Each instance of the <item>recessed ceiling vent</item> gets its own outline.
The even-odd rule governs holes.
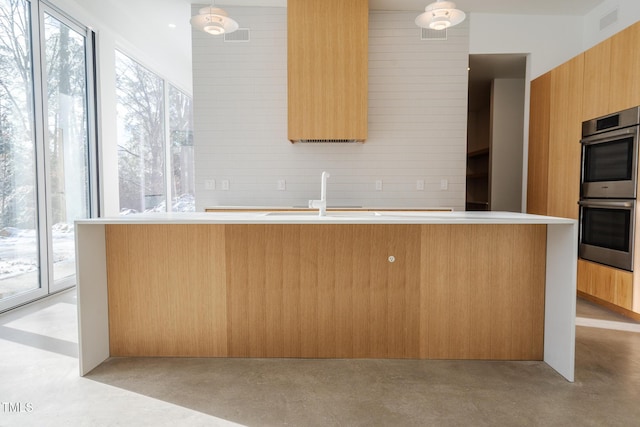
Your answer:
[[[422,27],[421,30],[421,40],[434,41],[438,41],[447,40],[447,29],[440,30],[436,30]]]
[[[234,32],[230,33],[224,33],[224,42],[250,42],[250,28],[240,28]]]
[[[292,142],[296,143],[302,143],[306,144],[313,143],[338,143],[342,144],[347,143],[351,143],[364,142],[359,140],[351,139],[303,139],[294,141]]]

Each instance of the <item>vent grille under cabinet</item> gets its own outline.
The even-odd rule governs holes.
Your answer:
[[[224,42],[250,42],[250,28],[240,28],[232,33],[224,33]]]
[[[364,142],[359,140],[351,139],[299,139],[301,140],[296,140],[291,142],[298,143],[353,143]]]

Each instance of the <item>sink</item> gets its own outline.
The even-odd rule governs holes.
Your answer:
[[[347,217],[351,218],[372,217],[380,216],[381,214],[377,212],[369,211],[343,211],[339,212],[327,212],[326,217]],[[319,216],[318,211],[306,211],[304,212],[269,212],[263,215],[276,217],[279,216],[283,217],[302,216]]]
[[[304,212],[297,211],[299,212],[293,211],[285,211],[281,212],[280,211],[276,212],[269,212],[264,214],[264,216],[317,216],[319,215],[317,211],[309,211],[311,212],[303,211]]]

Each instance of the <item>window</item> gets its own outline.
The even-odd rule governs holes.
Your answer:
[[[193,126],[193,114],[192,99],[181,91],[172,86],[169,87],[170,131],[172,174],[171,188],[173,196],[172,210],[182,212],[195,210],[195,188],[194,165]]]
[[[195,206],[194,197],[194,170],[192,126],[192,102],[191,98],[121,52],[116,51],[116,87],[117,93],[119,197],[121,214],[144,212],[193,211]],[[167,206],[167,199],[172,202]]]
[[[97,182],[94,178],[95,148],[93,82],[93,33],[42,1],[0,0],[0,311],[71,286],[75,285],[75,257],[74,220],[91,216],[97,204]]]

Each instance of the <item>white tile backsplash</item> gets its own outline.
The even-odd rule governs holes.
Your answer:
[[[215,205],[306,205],[307,201],[319,197],[321,171],[331,172],[327,187],[329,205],[409,207],[452,207],[458,210],[464,209],[465,190],[468,40],[467,22],[449,30],[448,41],[420,41],[420,29],[413,23],[416,13],[398,12],[371,12],[369,23],[369,134],[366,144],[291,144],[287,139],[287,107],[286,8],[230,8],[226,11],[244,27],[251,29],[251,41],[247,43],[224,43],[221,39],[199,32],[193,32],[196,173],[197,209]],[[224,192],[218,184],[215,191],[205,189],[206,180],[229,180],[230,189]],[[286,191],[278,190],[278,180],[286,180]],[[375,191],[376,180],[383,180],[383,191]],[[424,190],[416,190],[416,180],[424,180]],[[448,180],[448,190],[440,190],[441,179]]]

